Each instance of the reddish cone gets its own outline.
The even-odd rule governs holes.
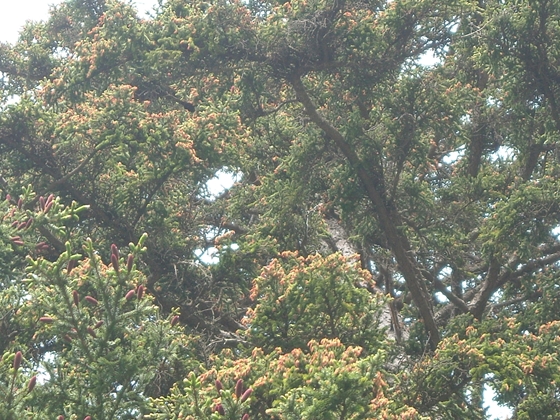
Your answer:
[[[117,255],[113,254],[111,256],[111,262],[114,269],[118,274],[119,271],[119,263]]]
[[[70,260],[67,265],[67,274],[69,274],[77,265],[78,264],[76,260]]]
[[[88,295],[84,299],[90,303],[91,304],[95,306],[97,306],[99,302],[94,298],[93,297]]]
[[[242,396],[243,392],[243,380],[241,379],[239,379],[236,384],[235,389],[235,394],[237,399],[238,399]]]
[[[23,356],[22,355],[21,351],[18,351],[15,355],[15,357],[13,363],[13,367],[16,372],[19,368],[21,364]]]
[[[214,407],[214,411],[220,414],[221,415],[225,415],[225,411],[223,405],[219,403],[217,403]]]
[[[223,388],[223,384],[222,383],[218,378],[215,382],[215,386],[219,394],[222,390]]]
[[[34,388],[36,384],[37,378],[36,376],[33,376],[29,381],[27,389],[28,389],[28,392],[31,392]]]
[[[52,323],[54,322],[54,318],[46,316],[39,318],[39,321],[45,323]]]
[[[241,404],[242,403],[246,401],[252,393],[253,392],[252,388],[248,388],[243,394],[240,399]]]
[[[129,272],[131,271],[133,266],[134,258],[133,254],[129,254],[127,258],[127,271]]]

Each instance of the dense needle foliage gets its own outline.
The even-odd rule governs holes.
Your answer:
[[[560,410],[560,69],[560,0],[291,0],[165,0],[146,18],[124,0],[68,0],[53,8],[47,21],[26,24],[16,45],[0,44],[0,419],[456,419],[488,419],[483,389],[491,388],[516,419],[556,419]],[[217,193],[208,182],[220,174],[237,182]]]

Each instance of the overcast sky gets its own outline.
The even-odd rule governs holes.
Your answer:
[[[3,1],[2,10],[0,14],[0,42],[8,42],[13,43],[17,40],[19,31],[27,20],[35,21],[47,19],[50,5],[61,3],[61,0],[12,0],[10,1]],[[157,0],[134,0],[133,2],[143,12],[151,10],[156,3],[157,5]]]

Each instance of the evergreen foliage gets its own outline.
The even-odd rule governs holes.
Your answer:
[[[560,0],[335,0],[163,1],[147,19],[125,0],[68,0],[52,9],[48,21],[27,23],[15,45],[0,44],[0,419],[481,419],[488,418],[484,390],[489,387],[517,419],[556,419],[560,410],[559,298],[560,254]],[[210,179],[225,173],[237,182],[219,193],[208,188]]]

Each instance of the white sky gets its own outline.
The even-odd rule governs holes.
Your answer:
[[[28,20],[35,21],[47,19],[50,5],[61,3],[61,0],[2,0],[2,11],[0,14],[0,42],[5,42],[16,43],[19,31]],[[138,9],[142,12],[150,11],[157,2],[157,0],[133,0],[132,3],[136,4]]]
[[[24,25],[27,20],[40,20],[45,19],[48,15],[49,5],[52,1],[36,0],[17,0],[8,2],[2,6],[2,12],[0,15],[0,41],[14,43],[17,39],[20,28]]]
[[[49,5],[61,3],[62,0],[4,0],[2,7],[2,13],[0,13],[0,42],[5,42],[16,43],[19,31],[28,20],[35,21],[44,20],[48,18]],[[490,401],[491,393],[486,393],[485,398],[490,406],[489,414],[492,419],[497,418],[506,419],[510,411],[499,407],[494,403]],[[133,2],[141,12],[151,11],[158,0],[133,0]],[[223,183],[223,179],[216,178],[217,182]]]

